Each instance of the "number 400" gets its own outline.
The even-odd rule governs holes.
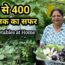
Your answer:
[[[11,11],[13,14],[29,14],[30,12],[30,6],[28,5],[23,6],[21,5],[16,6],[18,5],[13,6],[13,7]]]

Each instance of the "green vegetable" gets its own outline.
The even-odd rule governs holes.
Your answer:
[[[44,46],[47,48],[53,48],[58,52],[59,52],[65,47],[63,45],[53,44],[48,44]]]

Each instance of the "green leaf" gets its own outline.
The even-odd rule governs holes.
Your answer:
[[[32,12],[28,15],[31,17],[35,17],[36,15],[36,13],[34,12]]]
[[[5,56],[2,54],[0,54],[0,60],[4,59]]]
[[[0,65],[3,65],[3,63],[4,62],[0,61]]]
[[[14,48],[11,48],[6,52],[10,54],[14,52]]]

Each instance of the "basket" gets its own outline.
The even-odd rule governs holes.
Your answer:
[[[65,62],[63,62],[59,60],[53,61],[55,60],[44,60],[44,61],[40,59],[37,57],[36,60],[36,65],[65,65]]]
[[[54,60],[49,61],[51,60],[46,60],[45,63],[45,65],[65,65],[65,62],[57,61],[52,61]]]

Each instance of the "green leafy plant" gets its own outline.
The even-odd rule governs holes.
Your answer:
[[[37,46],[34,40],[28,39],[28,40],[24,40],[23,42],[21,38],[21,36],[19,37],[19,36],[17,37],[17,36],[9,36],[7,37],[7,40],[3,40],[6,39],[6,37],[7,35],[3,37],[2,35],[0,36],[1,40],[0,40],[0,61],[2,64],[5,64],[8,65],[9,63],[10,65],[24,64],[25,63],[30,65],[30,64],[33,64],[34,61],[34,58],[33,58],[34,57],[34,53],[33,52],[36,49]],[[18,37],[19,37],[19,38]],[[4,41],[4,42],[3,42]]]

